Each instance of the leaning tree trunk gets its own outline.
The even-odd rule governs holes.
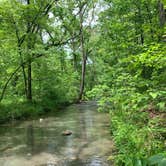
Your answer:
[[[2,92],[0,96],[0,103],[3,99],[5,94],[5,92],[9,83],[12,79],[15,74],[19,71],[22,66],[23,65],[21,65],[17,67],[7,80],[2,90]]]

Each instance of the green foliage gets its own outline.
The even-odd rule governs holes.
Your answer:
[[[137,55],[132,55],[121,59],[117,65],[116,63],[109,74],[115,78],[113,79],[109,79],[107,74],[103,81],[105,83],[107,78],[107,85],[102,86],[100,85],[96,86],[93,90],[88,92],[87,95],[90,98],[95,98],[100,101],[98,101],[99,111],[110,111],[111,123],[111,129],[114,140],[117,150],[115,157],[115,162],[118,166],[121,165],[135,166],[140,165],[154,165],[151,161],[151,156],[160,153],[164,155],[164,151],[165,147],[164,142],[165,136],[161,133],[165,132],[164,123],[162,122],[162,118],[158,112],[165,112],[165,108],[166,104],[165,101],[166,97],[165,80],[162,79],[166,72],[165,67],[165,45],[158,45],[156,46],[151,46],[142,53]],[[156,161],[155,165],[160,165],[165,162],[165,156],[162,160]]]
[[[110,112],[111,126],[111,130],[116,147],[115,164],[119,166],[123,165],[132,166],[164,165],[166,160],[164,150],[165,146],[164,142],[165,136],[164,119],[166,112],[166,50],[166,46],[164,41],[165,31],[163,20],[163,9],[159,9],[159,3],[155,0],[127,0],[123,2],[120,0],[90,1],[86,0],[82,2],[74,0],[68,1],[41,0],[31,1],[29,5],[25,1],[7,0],[5,1],[0,1],[0,100],[0,123],[8,120],[40,115],[61,105],[75,101],[80,90],[80,80],[85,72],[85,88],[86,92],[85,99],[92,99],[98,101],[99,111],[103,111]],[[84,68],[83,63],[86,59],[86,64]],[[99,11],[99,6],[102,6]]]
[[[161,131],[159,131],[158,128],[157,124],[159,120],[157,119],[153,119],[149,120],[148,114],[144,112],[135,111],[121,112],[117,112],[112,112],[111,115],[111,128],[115,143],[118,150],[118,153],[116,154],[115,161],[117,165],[132,165],[134,166],[138,164],[143,165],[154,165],[150,162],[151,157],[150,158],[148,157],[153,155],[153,154],[157,154],[163,151],[163,156],[164,154],[164,137],[163,139],[160,135],[160,139],[158,136],[159,136]],[[156,164],[159,164],[161,161],[156,161]],[[160,129],[161,130],[161,126]]]
[[[9,121],[10,120],[16,120],[25,119],[29,117],[33,117],[34,118],[40,115],[44,114],[45,110],[43,110],[42,105],[37,104],[35,103],[31,104],[26,102],[16,102],[18,103],[5,104],[1,104],[0,107],[0,123],[5,123]]]
[[[2,113],[2,119],[14,119],[23,116],[28,116],[39,113],[34,107],[33,102],[42,107],[38,110],[45,110],[50,111],[57,107],[77,100],[80,86],[82,67],[82,52],[86,52],[87,59],[85,89],[90,89],[93,87],[95,80],[94,76],[96,64],[92,64],[90,56],[95,59],[94,53],[93,53],[91,48],[92,40],[91,34],[93,27],[92,22],[95,18],[91,18],[88,22],[87,20],[95,14],[95,5],[98,1],[84,1],[84,2],[72,0],[73,1],[60,1],[48,0],[42,1],[38,0],[34,1],[26,1],[9,0],[5,1],[0,1],[0,72],[0,101],[2,105],[0,116]],[[20,104],[26,105],[28,102],[27,109],[19,109]],[[83,36],[82,47],[80,47],[80,31]],[[17,107],[5,112],[6,108],[9,108],[12,104]],[[81,21],[80,13],[81,11],[83,15]],[[85,24],[81,28],[80,24]]]
[[[100,16],[100,25],[101,35],[97,42],[96,40],[97,49],[96,53],[99,59],[102,59],[102,64],[100,60],[100,68],[98,78],[101,81],[91,91],[87,92],[87,98],[98,100],[99,111],[109,111],[110,113],[111,126],[110,126],[116,148],[116,153],[110,157],[114,159],[116,165],[137,166],[162,165],[165,161],[165,131],[164,119],[166,112],[166,85],[166,57],[166,47],[163,41],[159,40],[163,33],[163,27],[159,27],[159,21],[157,18],[157,14],[158,10],[156,1],[147,1],[141,0],[137,1],[128,0],[123,3],[118,0],[110,1],[108,1],[108,7]]]
[[[82,65],[78,65],[78,71],[75,70],[73,66],[73,61],[70,47],[69,38],[73,37],[72,34],[73,29],[79,30],[79,20],[73,16],[72,10],[75,10],[75,2],[67,4],[60,2],[57,4],[53,1],[47,0],[42,2],[40,1],[30,1],[29,6],[26,1],[12,1],[1,1],[0,12],[0,57],[0,98],[2,106],[0,111],[1,119],[5,120],[31,116],[39,114],[45,110],[49,111],[54,109],[60,105],[73,102],[77,98],[79,86],[80,69]],[[27,93],[30,89],[28,86],[28,80],[31,80],[32,107],[28,100]],[[29,69],[29,64],[31,67],[31,79],[28,73]],[[62,8],[66,14],[58,10],[62,4]],[[67,27],[72,22],[70,31],[69,33]],[[69,49],[66,51],[65,44],[67,44]],[[78,45],[78,39],[73,41]],[[35,108],[36,106],[32,103],[36,103],[39,108]],[[77,50],[78,56],[80,55],[80,50]],[[81,59],[80,56],[77,63],[80,63]],[[63,15],[64,20],[60,19]],[[65,22],[65,20],[70,20],[69,22]],[[74,23],[78,22],[76,26]],[[21,67],[17,70],[16,70],[19,66]],[[53,12],[57,11],[56,14]],[[5,92],[3,96],[3,91]]]

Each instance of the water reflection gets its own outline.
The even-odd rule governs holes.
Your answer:
[[[29,153],[32,154],[34,153],[34,144],[35,146],[34,141],[34,132],[33,125],[29,125],[27,128],[27,141],[26,139],[27,143],[27,146],[29,150]]]
[[[0,128],[0,166],[65,166],[106,166],[110,165],[107,161],[107,157],[111,154],[111,150],[113,149],[112,141],[110,139],[109,129],[108,127],[109,117],[107,114],[103,114],[96,112],[96,106],[92,103],[84,103],[86,104],[74,105],[66,109],[59,114],[56,114],[46,118],[40,124],[39,120],[30,121],[26,121],[21,123],[14,126],[4,126]],[[67,129],[73,131],[73,134],[69,136],[62,136],[62,132]]]

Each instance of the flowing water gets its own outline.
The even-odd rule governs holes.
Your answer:
[[[42,119],[21,122],[13,124],[0,126],[0,166],[108,166],[112,164],[107,161],[108,156],[112,153],[113,145],[110,137],[109,128],[109,115],[105,113],[98,113],[97,110],[96,104],[92,102],[88,102],[71,106],[52,115],[47,116]],[[68,136],[63,136],[62,132],[66,130],[72,130],[72,135]]]

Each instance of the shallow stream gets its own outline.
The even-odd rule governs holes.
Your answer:
[[[13,124],[5,125],[0,126],[0,166],[108,166],[112,165],[107,161],[108,156],[112,153],[113,145],[110,137],[109,128],[109,115],[105,113],[101,113],[97,112],[97,105],[93,102],[88,102],[70,106],[62,110],[57,113],[47,116],[41,119],[32,120],[19,122]],[[72,130],[72,135],[68,136],[63,136],[62,132],[66,130]]]

